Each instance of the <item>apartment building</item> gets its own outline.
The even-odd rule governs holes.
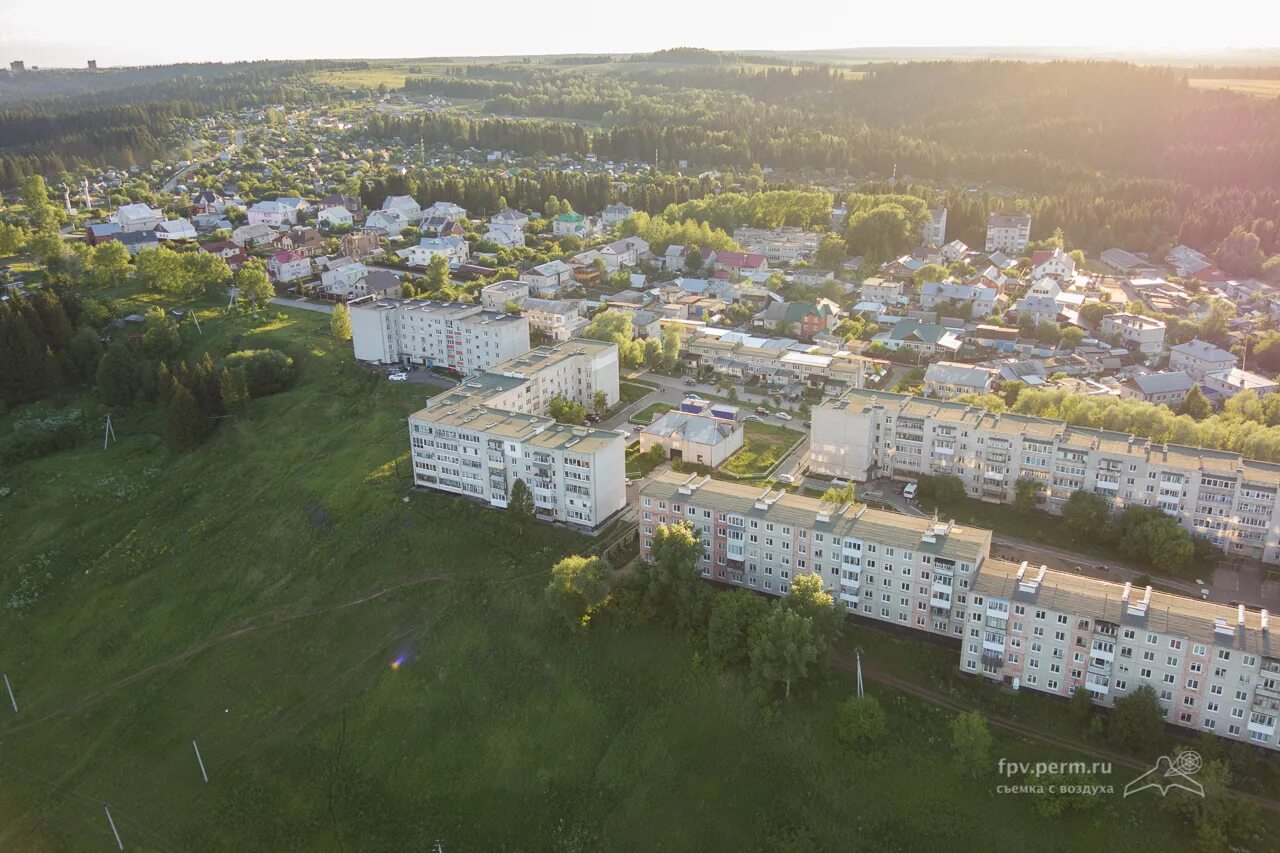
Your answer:
[[[1186,372],[1196,379],[1201,380],[1208,374],[1235,368],[1238,360],[1235,355],[1212,344],[1201,340],[1196,339],[1170,348],[1169,369],[1174,371],[1181,370]]]
[[[961,651],[961,669],[1018,689],[1027,688],[1066,697],[1083,686],[1096,703],[1110,708],[1120,698],[1146,684],[1156,691],[1169,723],[1277,750],[1276,724],[1280,711],[1280,649],[1270,641],[1269,614],[1132,586],[993,559],[985,560],[972,588],[968,623]]]
[[[395,363],[447,368],[465,375],[488,369],[530,350],[528,319],[520,316],[484,310],[480,305],[415,299],[390,299],[369,296],[349,303],[354,353],[356,360],[384,364]]]
[[[742,248],[744,252],[761,254],[771,263],[790,263],[802,260],[811,260],[816,253],[820,242],[821,235],[814,232],[807,232],[797,227],[783,226],[776,229],[769,229],[741,226],[734,231],[734,239]]]
[[[1011,215],[992,213],[989,217],[986,235],[985,252],[999,251],[1014,255],[1022,255],[1030,239],[1031,214],[1015,214]]]
[[[705,550],[698,568],[704,578],[778,596],[787,594],[792,578],[809,573],[820,577],[827,591],[851,613],[953,638],[961,637],[967,621],[965,601],[970,587],[990,549],[991,532],[873,509],[863,504],[833,504],[785,492],[667,471],[651,478],[640,490],[640,543],[642,556],[650,556],[652,536],[658,525],[689,521],[700,536]]]
[[[814,573],[847,613],[960,641],[958,668],[1017,689],[1032,689],[1065,697],[1084,686],[1097,704],[1112,707],[1117,699],[1146,683],[1156,690],[1170,723],[1276,750],[1276,722],[1280,712],[1280,656],[1269,641],[1269,613],[1253,611],[990,558],[991,531],[821,500],[668,471],[655,477],[640,489],[640,543],[642,556],[649,557],[658,525],[690,522],[704,549],[698,568],[704,579],[779,596],[786,594],[794,577]]]
[[[947,208],[929,209],[929,220],[925,222],[922,228],[921,243],[926,246],[941,247],[946,244]]]
[[[530,287],[527,282],[512,280],[504,280],[486,286],[481,289],[481,303],[486,310],[497,311],[503,311],[508,303],[514,302],[518,305],[530,296]]]
[[[534,298],[527,298],[521,304],[521,314],[528,319],[531,330],[544,334],[554,341],[563,342],[577,335],[589,322],[586,317],[581,316],[575,304],[562,300],[550,300]]]
[[[939,361],[929,364],[924,374],[924,390],[927,397],[941,399],[948,399],[967,394],[981,395],[989,393],[1000,373],[995,369],[955,362]]]
[[[1130,434],[1072,426],[1063,422],[1008,413],[996,415],[966,404],[856,389],[813,410],[809,468],[816,474],[862,481],[881,475],[907,479],[926,474],[947,474],[959,477],[971,497],[995,503],[1012,503],[1018,479],[1039,481],[1042,508],[1059,513],[1073,491],[1086,490],[1105,496],[1116,510],[1133,505],[1157,507],[1176,518],[1192,535],[1208,540],[1227,553],[1280,564],[1280,465],[1247,459],[1236,453],[1153,442]]]
[[[1160,353],[1163,349],[1166,330],[1166,324],[1161,321],[1141,315],[1121,312],[1104,316],[1099,325],[1099,333],[1104,337],[1118,338],[1127,348],[1135,349],[1144,355],[1152,355]]]
[[[617,346],[599,342],[578,342],[534,350],[469,379],[452,390],[429,400],[427,406],[409,417],[414,484],[479,500],[495,507],[507,507],[512,487],[518,478],[530,488],[538,517],[594,531],[625,507],[625,438],[616,431],[558,424],[546,414],[552,397],[560,396],[589,405],[596,391],[603,391],[610,404],[618,400]]]

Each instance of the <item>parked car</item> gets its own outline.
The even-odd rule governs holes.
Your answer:
[[[774,414],[779,419],[785,421],[790,421],[794,418],[789,414],[783,411],[779,411]]]
[[[794,476],[790,474],[784,474],[777,477],[778,481],[787,484],[794,484],[796,481]]]
[[[697,384],[695,380],[690,378],[684,380],[684,383],[686,386],[693,387]]]
[[[631,439],[631,432],[625,429],[619,429],[615,431],[626,439]]]
[[[765,417],[769,416],[771,414],[770,411],[763,407],[756,407],[755,412],[758,415]]]
[[[907,500],[911,500],[915,498],[918,491],[918,484],[914,481],[907,483],[903,490],[902,494]]]
[[[393,372],[388,374],[388,381],[407,381],[409,375],[405,372]]]

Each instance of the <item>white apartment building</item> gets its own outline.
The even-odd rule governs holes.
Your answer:
[[[989,217],[986,235],[985,252],[999,251],[1015,255],[1022,255],[1030,239],[1031,214],[1007,214],[992,213]]]
[[[779,490],[726,482],[669,471],[652,476],[640,489],[640,541],[642,557],[650,557],[652,536],[659,525],[689,521],[700,536],[704,549],[699,568],[703,578],[780,596],[788,593],[793,577],[809,574],[820,576],[825,589],[851,613],[949,637],[961,637],[966,621],[965,597],[990,548],[991,532],[869,508],[863,504],[831,504]]]
[[[921,239],[922,244],[926,246],[943,247],[946,243],[947,208],[929,209],[929,220],[923,225]]]
[[[1145,685],[1156,691],[1168,723],[1276,750],[1276,724],[1280,711],[1280,652],[1270,640],[1269,614],[1131,586],[994,559],[985,560],[972,588],[969,618],[963,643],[961,669],[1019,689],[1028,688],[1066,697],[1083,686],[1097,704],[1113,707],[1117,699]]]
[[[1231,353],[1205,341],[1197,339],[1170,348],[1169,370],[1183,370],[1200,381],[1208,374],[1230,369],[1236,366],[1237,358]]]
[[[789,263],[801,260],[811,260],[816,253],[822,236],[814,232],[807,232],[797,227],[782,226],[776,229],[768,229],[743,226],[736,229],[733,234],[734,239],[746,253],[756,253],[764,255],[770,263]]]
[[[407,364],[447,368],[464,375],[486,370],[530,350],[528,321],[523,317],[485,310],[480,305],[415,299],[411,300],[370,297],[353,300],[349,305],[354,353],[356,360],[384,364]]]
[[[143,203],[134,203],[120,206],[115,215],[122,232],[129,233],[154,230],[164,219],[163,212]]]
[[[640,489],[640,543],[642,556],[650,558],[653,536],[659,525],[688,522],[704,545],[699,571],[706,579],[780,596],[787,594],[794,577],[814,573],[847,613],[961,641],[958,668],[1010,686],[1069,696],[1078,685],[1088,689],[1096,703],[1111,707],[1117,698],[1147,683],[1157,691],[1170,723],[1276,750],[1276,723],[1280,713],[1280,659],[1269,640],[1269,614],[1009,562],[990,557],[991,531],[871,509],[857,504],[834,505],[806,497],[667,471],[655,476]]]
[[[876,302],[885,305],[895,305],[909,300],[904,294],[904,283],[896,281],[887,281],[882,278],[875,277],[866,279],[862,282],[859,295],[862,301]]]
[[[925,474],[949,474],[959,477],[971,497],[995,503],[1012,503],[1019,478],[1039,481],[1043,508],[1059,513],[1073,491],[1085,490],[1106,496],[1115,510],[1132,505],[1157,507],[1178,520],[1192,535],[1206,539],[1227,553],[1280,564],[1280,465],[1245,459],[1236,453],[1153,442],[1125,433],[1071,426],[1062,422],[1009,413],[996,415],[964,404],[858,389],[813,410],[809,463],[813,473],[861,481],[877,476],[912,478]]]
[[[538,517],[588,529],[597,529],[625,508],[625,440],[619,432],[558,424],[545,414],[552,398],[558,395],[589,405],[596,391],[603,391],[611,404],[618,399],[617,346],[598,342],[579,342],[536,350],[470,379],[450,391],[431,399],[425,408],[408,417],[415,485],[470,497],[497,507],[507,506],[513,485],[518,478],[530,488]]]
[[[1153,355],[1163,351],[1166,328],[1166,324],[1153,318],[1131,313],[1116,313],[1104,316],[1099,325],[1099,333],[1105,337],[1118,337],[1127,348],[1136,349],[1144,355]]]

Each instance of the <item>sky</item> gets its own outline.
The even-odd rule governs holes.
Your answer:
[[[811,0],[792,6],[749,0],[736,3],[647,0],[642,4],[558,4],[533,0],[479,0],[451,6],[415,1],[359,4],[329,0],[221,0],[217,3],[121,4],[90,0],[0,0],[0,62],[22,59],[29,65],[80,67],[95,58],[100,66],[295,58],[370,58],[568,53],[626,53],[681,46],[728,50],[793,50],[874,47],[1083,47],[1111,55],[1145,52],[1189,51],[1219,53],[1228,48],[1280,47],[1280,29],[1257,19],[1273,0],[1163,0],[1076,0],[1066,3],[1025,0],[910,0],[906,3]]]

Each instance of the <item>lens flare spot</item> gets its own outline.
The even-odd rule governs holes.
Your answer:
[[[403,654],[395,659],[390,664],[390,668],[394,671],[398,671],[402,667],[405,662],[406,658]]]

